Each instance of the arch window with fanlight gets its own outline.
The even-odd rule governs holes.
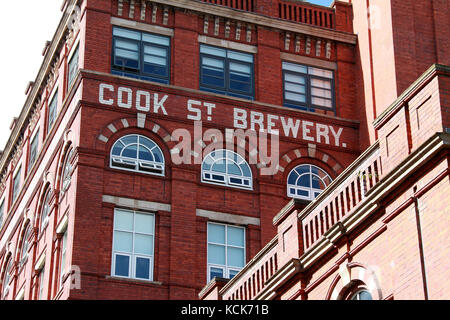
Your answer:
[[[70,148],[66,153],[66,154],[63,165],[61,179],[61,192],[62,194],[69,188],[72,176],[72,169],[73,171],[72,161],[74,153],[74,149]]]
[[[252,175],[250,167],[246,160],[243,157],[236,153],[228,150],[215,150],[206,156],[202,164],[202,181],[208,183],[219,184],[228,186],[248,189],[252,189]]]
[[[40,222],[40,231],[44,230],[45,228],[48,224],[50,211],[51,211],[51,202],[50,204],[52,193],[50,189],[48,189],[45,195],[41,211]]]
[[[21,250],[20,255],[20,266],[22,266],[25,262],[27,260],[28,254],[29,245],[30,245],[29,241],[30,235],[31,237],[32,230],[31,226],[28,224],[25,231],[23,235]]]
[[[163,153],[159,147],[155,142],[144,136],[135,134],[127,135],[122,137],[115,142],[111,150],[110,165],[113,168],[163,176],[165,166]]]
[[[3,278],[2,285],[3,283],[2,290],[2,296],[4,297],[8,294],[10,285],[9,283],[11,279],[11,272],[13,265],[13,259],[10,257],[5,269],[5,274],[4,272]]]
[[[307,164],[303,164],[296,167],[290,172],[288,176],[287,187],[287,196],[294,198],[308,200],[314,200],[322,191],[326,187],[331,183],[331,178],[325,171],[318,167],[314,165]]]

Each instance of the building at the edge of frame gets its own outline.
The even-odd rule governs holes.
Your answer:
[[[301,1],[275,0],[199,1],[65,0],[62,6],[63,16],[52,40],[45,44],[43,63],[35,80],[28,86],[25,104],[19,117],[11,124],[11,135],[0,158],[0,299],[230,299],[446,299],[448,261],[449,161],[449,11],[447,1],[336,1],[328,8]]]

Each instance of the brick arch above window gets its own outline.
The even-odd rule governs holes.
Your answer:
[[[359,263],[351,262],[353,263],[343,264],[339,267],[338,273],[333,280],[326,296],[326,300],[342,300],[354,286],[358,284],[363,284],[365,288],[371,295],[373,300],[379,300],[383,299],[379,278],[374,268]]]
[[[167,146],[169,150],[178,142],[171,142],[171,134],[164,127],[152,120],[146,118],[144,114],[138,114],[137,117],[133,117],[125,118],[118,119],[110,123],[102,129],[97,138],[95,142],[94,148],[99,151],[108,151],[108,147],[114,135],[120,131],[126,129],[140,129],[146,130],[158,136]]]
[[[280,156],[280,160],[277,169],[278,169],[276,174],[280,180],[288,173],[289,169],[296,160],[309,158],[318,161],[319,163],[323,163],[332,170],[333,179],[341,173],[344,169],[342,165],[332,156],[312,146],[306,147],[300,147],[292,150]],[[297,163],[300,164],[300,162]]]

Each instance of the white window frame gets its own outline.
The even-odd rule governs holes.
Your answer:
[[[249,190],[253,190],[253,174],[250,166],[246,160],[241,156],[237,153],[233,151],[225,149],[219,149],[211,152],[206,156],[202,163],[201,170],[201,182],[205,183],[226,186],[243,189]],[[209,158],[213,160],[213,164],[211,165],[211,169],[215,162],[220,161],[220,159],[214,158],[211,154],[214,152],[225,152],[225,161],[232,161],[228,157],[228,152],[238,156],[239,163],[234,162],[239,168],[242,164],[246,165],[250,173],[250,177],[243,175],[237,175],[228,173],[228,165],[226,165],[226,172],[224,173],[217,172],[210,169],[204,169],[205,161]],[[213,175],[220,176],[224,178],[223,182],[217,179],[213,179]],[[236,183],[231,181],[233,178],[242,180],[242,184]],[[244,185],[244,181],[248,181],[248,185]]]
[[[29,153],[28,164],[27,173],[30,172],[30,171],[36,162],[37,159],[39,154],[39,149],[40,145],[39,142],[40,127],[37,127],[34,132],[29,141]],[[37,144],[36,149],[36,153],[33,161],[31,164],[31,160],[33,141],[34,143],[35,139],[37,139],[36,142]]]
[[[47,197],[49,197],[49,202],[52,195],[51,196],[52,190],[51,192],[50,187],[48,187],[44,196],[39,219],[40,224],[39,228],[39,232],[42,232],[48,224],[49,220],[49,216],[51,212],[51,206],[46,213],[44,220],[42,220],[42,214],[44,213]]]
[[[12,189],[11,200],[11,204],[14,204],[17,199],[17,198],[19,195],[21,190],[22,178],[22,165],[20,164],[15,171],[14,176],[13,174]],[[19,177],[19,183],[18,188],[19,189],[15,190],[15,183],[16,177]]]
[[[312,177],[313,175],[319,178],[325,186],[325,188],[332,182],[331,178],[327,172],[321,168],[315,165],[309,164],[300,164],[292,169],[289,173],[287,177],[287,183],[286,181],[287,189],[287,196],[296,199],[313,200],[316,198],[315,193],[318,192],[319,194],[324,190],[322,189],[312,188]],[[300,176],[296,179],[298,180],[302,175],[310,175],[310,183],[311,187],[304,187],[296,185],[289,184],[289,179],[291,175],[296,169],[301,166],[309,166],[310,168],[309,172],[301,174],[296,173]],[[324,180],[312,172],[312,167],[314,167],[325,173],[330,181],[327,185]],[[308,196],[297,195],[297,190],[308,192]],[[291,188],[296,189],[294,194],[291,192]]]
[[[110,152],[110,168],[127,171],[136,172],[152,175],[165,176],[165,159],[164,154],[159,146],[156,142],[149,138],[143,135],[137,134],[131,134],[120,137],[116,140],[112,146]],[[162,162],[152,161],[143,160],[139,159],[139,149],[137,152],[137,158],[130,158],[122,156],[116,156],[112,154],[114,147],[120,142],[124,144],[121,140],[126,137],[130,137],[131,136],[136,136],[138,146],[140,146],[140,138],[143,137],[151,142],[156,145],[149,152],[156,148],[160,153],[162,158]],[[117,166],[112,162],[123,163],[127,163],[131,165],[135,165],[136,169],[129,168]],[[151,168],[155,170],[159,170],[161,172],[151,172],[139,169],[140,166]],[[128,146],[126,144],[122,150]]]
[[[60,273],[59,276],[59,288],[61,288],[63,284],[63,279],[65,275],[66,261],[67,255],[66,257],[67,249],[68,233],[67,228],[63,231],[63,235],[61,239],[61,248],[59,268]]]
[[[78,59],[77,64],[77,70],[75,73],[79,70],[80,55],[80,47],[79,42],[80,44],[80,40],[78,37],[76,41],[73,45],[69,54],[67,58],[67,89],[70,90],[72,86],[75,79],[75,77],[73,78],[71,82],[70,81],[69,76],[70,78],[70,63],[73,57],[77,50]]]
[[[63,160],[63,165],[61,175],[61,184],[60,188],[61,190],[61,194],[65,193],[69,187],[71,182],[73,169],[72,162],[71,164],[74,154],[74,149],[71,145],[67,150],[65,154],[65,156]],[[66,171],[68,164],[70,167],[69,172],[67,175],[67,177],[71,177],[67,179],[66,180]]]
[[[38,292],[37,300],[42,300],[42,296],[44,287],[45,269],[45,263],[40,270],[38,276],[39,281]]]
[[[58,116],[58,98],[59,92],[58,87],[56,84],[55,86],[52,90],[52,92],[49,96],[48,100],[47,101],[47,109],[48,113],[46,119],[47,125],[46,132],[46,136],[52,130],[55,124],[55,122]],[[50,118],[49,119],[50,113],[50,105],[54,98],[56,98],[55,115],[51,126],[49,126],[49,122]]]
[[[207,225],[207,260],[206,258],[207,264],[207,282],[211,281],[210,273],[211,268],[215,268],[222,269],[224,278],[230,278],[230,271],[236,271],[236,273],[240,272],[244,268],[240,268],[232,266],[228,266],[227,256],[227,251],[228,247],[243,249],[244,251],[244,267],[246,262],[246,228],[242,226],[233,225],[229,224],[213,222],[208,222]],[[209,244],[225,247],[225,265],[216,264],[208,262],[209,258]],[[210,242],[209,239],[209,225],[213,224],[225,226],[225,244]],[[232,227],[236,228],[243,229],[243,233],[244,237],[243,241],[244,245],[243,247],[236,246],[227,244],[228,236],[228,227]]]
[[[8,262],[7,262],[4,276],[2,280],[2,283],[1,294],[3,298],[9,293],[10,284],[11,280],[11,275],[10,275],[13,264],[13,258],[14,257],[10,256]]]
[[[29,244],[28,239],[31,234],[32,230],[31,224],[29,222],[24,232],[21,246],[21,250],[19,260],[20,258],[20,266],[24,266],[23,265],[28,256],[28,254]],[[26,244],[26,248],[25,246]]]
[[[1,230],[3,226],[3,222],[6,216],[6,205],[5,196],[2,198],[0,198],[0,230]]]
[[[125,209],[119,208],[114,209],[113,231],[112,252],[111,276],[119,278],[140,280],[145,281],[153,281],[154,273],[155,236],[156,220],[156,214],[143,211]],[[134,250],[135,236],[136,234],[140,234],[153,237],[152,255],[147,255],[139,253],[134,254]],[[117,251],[114,249],[115,239],[115,231],[123,232],[132,233],[132,252]],[[116,229],[115,225],[116,213],[118,210],[133,213],[133,231]],[[153,216],[153,226],[152,233],[150,234],[135,231],[135,223],[136,213],[141,214],[149,215]],[[149,259],[149,277],[148,279],[136,277],[136,258],[142,258]],[[128,276],[117,275],[115,274],[116,258],[117,255],[129,257],[129,265]]]

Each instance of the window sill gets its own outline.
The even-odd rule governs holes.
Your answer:
[[[158,286],[162,286],[163,284],[162,282],[156,281],[145,280],[139,279],[129,278],[110,276],[105,276],[105,279],[108,280],[120,281],[132,283],[136,284],[153,285]]]

